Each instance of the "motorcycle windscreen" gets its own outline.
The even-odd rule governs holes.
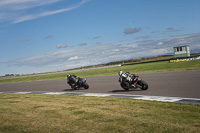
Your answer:
[[[85,82],[85,79],[84,78],[80,78],[79,81],[79,83]]]

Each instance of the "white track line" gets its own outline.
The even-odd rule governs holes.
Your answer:
[[[74,95],[89,96],[106,97],[113,97],[130,98],[144,100],[158,101],[165,102],[169,102],[182,103],[186,103],[200,105],[200,99],[194,98],[189,98],[173,97],[156,96],[137,95],[133,95],[121,94],[116,94],[100,93],[91,93],[75,92],[0,92],[1,93],[9,93],[26,94],[43,94],[60,95]]]

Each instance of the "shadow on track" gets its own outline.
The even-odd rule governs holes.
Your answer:
[[[133,89],[131,90],[113,90],[108,92],[112,92],[115,93],[119,92],[123,92],[136,91],[142,91],[144,90],[137,89]]]
[[[78,88],[80,89],[65,89],[61,91],[76,91],[83,90],[87,90],[83,88]]]
[[[63,89],[65,90],[61,90],[64,91],[76,91],[73,89]]]

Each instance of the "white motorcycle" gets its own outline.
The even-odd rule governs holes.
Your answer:
[[[138,75],[132,74],[131,75],[128,73],[123,73],[119,74],[120,78],[119,76],[119,81],[122,88],[126,90],[139,88],[143,90],[147,90],[148,89],[148,85],[144,80],[140,79]]]

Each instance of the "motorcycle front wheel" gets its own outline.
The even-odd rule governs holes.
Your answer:
[[[84,88],[87,89],[89,88],[89,85],[85,82],[83,85]]]
[[[140,85],[142,90],[147,90],[148,89],[148,85],[145,81],[141,80],[139,82],[138,80],[138,85]]]

